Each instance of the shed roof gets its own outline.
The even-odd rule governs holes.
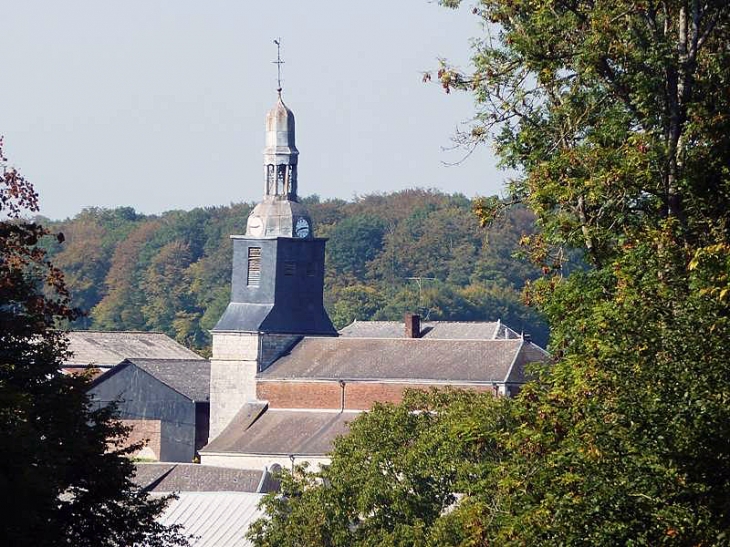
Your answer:
[[[482,383],[505,381],[524,344],[532,345],[520,339],[480,340],[456,340],[389,338],[358,338],[350,337],[326,338],[308,337],[299,342],[288,354],[283,356],[259,375],[260,379],[271,380],[300,379],[393,380]]]
[[[200,356],[176,342],[165,334],[153,332],[134,332],[130,331],[116,332],[86,331],[71,331],[67,333],[69,341],[69,349],[73,355],[64,363],[71,365],[113,366],[125,359],[134,358],[203,360]]]
[[[176,500],[172,500],[159,519],[162,524],[168,526],[177,524],[182,526],[182,533],[191,536],[190,544],[194,547],[248,547],[252,544],[245,537],[248,527],[264,513],[257,507],[263,495],[244,492],[181,492]]]
[[[421,339],[462,340],[482,340],[502,338],[516,339],[520,336],[514,331],[500,322],[468,322],[446,321],[421,322]],[[396,339],[405,337],[405,326],[403,322],[393,321],[355,321],[339,331],[340,336],[345,337],[370,338],[383,338]]]
[[[159,493],[176,492],[257,492],[264,470],[251,470],[220,467],[188,463],[138,463],[133,480],[138,486],[147,488],[149,492]]]
[[[338,412],[275,410],[264,411],[252,424],[247,426],[245,418],[241,413],[225,428],[223,432],[203,449],[203,453],[224,453],[311,456],[323,456],[331,451],[333,439],[348,432],[348,424],[357,416],[359,412]]]

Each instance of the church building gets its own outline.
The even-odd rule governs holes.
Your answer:
[[[276,104],[266,116],[266,146],[264,152],[264,198],[249,215],[245,235],[232,235],[233,253],[231,301],[212,332],[212,357],[210,361],[210,441],[200,452],[202,464],[253,469],[270,468],[274,465],[287,466],[305,461],[315,464],[325,463],[335,437],[347,432],[349,422],[378,401],[400,402],[405,388],[451,387],[492,392],[496,395],[513,396],[526,380],[525,365],[548,358],[545,351],[499,322],[462,323],[456,322],[422,323],[418,315],[406,315],[404,322],[356,322],[337,333],[323,305],[325,239],[315,237],[311,218],[298,199],[298,151],[296,147],[294,114],[284,105],[279,88]]]

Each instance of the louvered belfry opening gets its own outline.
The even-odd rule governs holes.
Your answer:
[[[247,285],[251,287],[257,287],[260,285],[261,273],[261,247],[248,247],[248,264]]]

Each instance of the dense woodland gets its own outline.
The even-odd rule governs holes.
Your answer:
[[[325,304],[337,329],[356,319],[400,320],[406,311],[418,311],[431,320],[501,320],[517,330],[529,333],[540,343],[547,342],[547,328],[536,312],[523,304],[521,292],[526,282],[540,276],[540,270],[518,255],[520,242],[535,231],[534,216],[525,209],[515,209],[488,229],[481,228],[470,200],[459,194],[450,195],[431,190],[413,189],[385,195],[369,195],[349,201],[323,200],[314,195],[304,199],[315,224],[315,235],[328,238],[326,261]],[[232,248],[229,235],[244,233],[247,217],[253,204],[234,204],[227,206],[168,212],[161,215],[140,215],[130,208],[104,209],[90,208],[63,222],[42,221],[52,230],[64,233],[65,243],[48,243],[49,258],[64,271],[74,305],[88,313],[75,322],[74,328],[109,330],[155,330],[165,332],[182,343],[204,351],[210,342],[208,331],[216,324],[229,300]]]

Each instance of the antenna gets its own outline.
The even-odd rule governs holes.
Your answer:
[[[418,290],[418,308],[419,314],[421,309],[421,304],[422,282],[425,280],[437,280],[433,277],[427,277],[417,276],[415,277],[407,277],[404,279],[415,281],[417,282]],[[423,307],[425,316],[424,315],[424,320],[428,320],[430,313],[430,308]]]
[[[278,83],[277,92],[281,93],[282,89],[281,80],[281,65],[285,63],[281,59],[280,51],[281,47],[281,37],[272,41],[277,45],[277,60],[271,62],[277,65],[277,81]]]

